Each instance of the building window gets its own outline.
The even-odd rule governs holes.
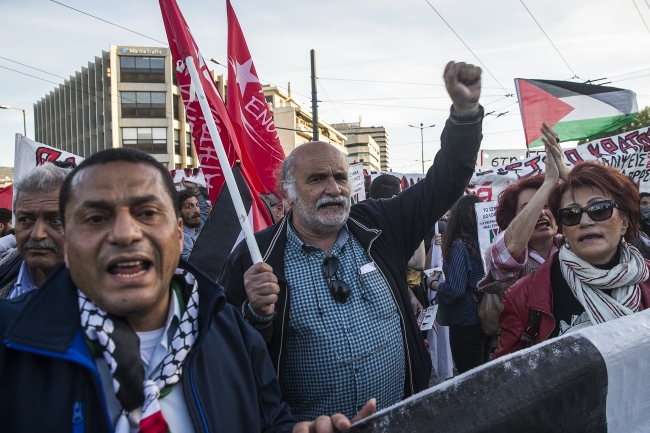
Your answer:
[[[120,56],[120,74],[121,82],[142,82],[165,83],[164,57],[140,57]]]
[[[180,141],[180,130],[176,130],[175,128],[174,133],[174,153],[177,155],[181,155],[180,148],[181,150]]]
[[[165,92],[121,92],[122,106],[122,118],[166,118]]]
[[[122,128],[122,144],[124,148],[132,148],[146,152],[156,154],[167,153],[167,145],[166,128]]]
[[[179,120],[179,95],[174,95],[172,96],[173,100],[173,117],[175,120]]]
[[[186,132],[186,156],[188,157],[192,157],[192,137],[190,132]]]

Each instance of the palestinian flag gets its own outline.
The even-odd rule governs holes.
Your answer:
[[[527,147],[543,146],[541,125],[544,121],[557,132],[561,141],[586,139],[600,133],[614,131],[622,126],[634,121],[638,110],[635,92],[623,89],[564,81],[556,81],[519,78],[515,80],[526,140]]]

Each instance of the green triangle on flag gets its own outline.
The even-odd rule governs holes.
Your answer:
[[[633,121],[638,110],[635,93],[624,89],[563,81],[515,79],[527,147],[543,146],[541,128],[544,122],[553,128],[558,134],[561,141],[569,141],[589,138],[599,133],[613,131]]]

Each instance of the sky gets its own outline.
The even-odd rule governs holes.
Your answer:
[[[650,13],[649,0],[502,0],[496,1],[460,0],[232,0],[261,81],[285,88],[290,81],[294,99],[310,107],[310,49],[316,50],[320,117],[331,123],[362,121],[364,126],[385,126],[389,135],[391,167],[396,172],[421,172],[421,131],[408,125],[436,125],[424,131],[424,165],[429,166],[440,145],[439,139],[451,104],[441,74],[448,60],[463,61],[484,67],[481,103],[487,112],[495,111],[484,119],[482,149],[525,149],[523,128],[515,95],[514,78],[566,80],[576,76],[583,81],[608,77],[610,85],[635,91],[640,109],[650,104]],[[33,104],[68,77],[112,44],[149,47],[166,45],[79,13],[49,0],[0,0],[0,104],[26,109],[28,137],[34,138]],[[117,0],[100,2],[85,0],[59,0],[64,4],[161,41],[167,41],[157,0]],[[226,61],[227,26],[225,0],[177,0],[204,57]],[[0,166],[13,166],[15,133],[24,131],[21,111],[0,109]],[[226,73],[225,68],[215,65],[216,72]],[[43,70],[33,70],[15,62]]]

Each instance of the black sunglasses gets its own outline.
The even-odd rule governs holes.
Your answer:
[[[560,209],[558,212],[558,219],[561,224],[565,226],[574,226],[580,223],[583,214],[585,211],[593,221],[601,221],[609,219],[613,214],[614,207],[617,207],[613,200],[602,200],[581,208],[579,207],[571,207]]]
[[[331,256],[333,257],[327,257],[323,262],[322,269],[331,295],[335,301],[344,304],[351,294],[351,289],[346,282],[336,279],[335,275],[339,268],[340,263],[337,257]]]

